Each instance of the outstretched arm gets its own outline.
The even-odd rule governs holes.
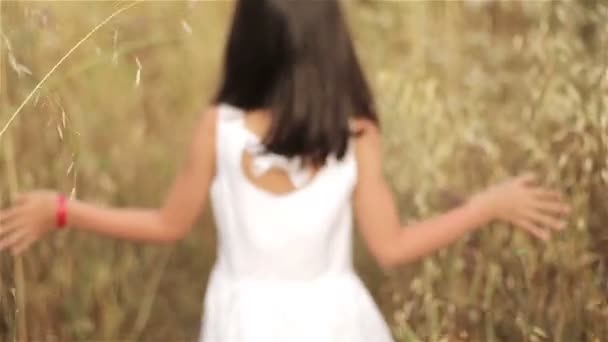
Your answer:
[[[177,240],[186,235],[205,206],[210,186],[215,174],[215,136],[216,114],[215,110],[210,110],[202,116],[195,130],[186,158],[177,175],[162,207],[155,209],[130,209],[106,208],[76,200],[67,201],[67,223],[77,228],[123,239],[154,242],[169,242]],[[0,212],[0,249],[11,248],[14,253],[20,253],[47,232],[55,228],[55,216],[57,208],[57,194],[49,191],[36,191],[20,196],[13,207]]]
[[[354,196],[355,214],[360,231],[371,252],[382,267],[387,268],[416,260],[452,243],[467,234],[487,224],[496,219],[500,219],[514,224],[542,239],[549,238],[549,229],[560,229],[566,226],[559,216],[568,213],[569,207],[563,203],[559,193],[533,186],[534,177],[529,175],[515,179],[489,189],[475,196],[463,205],[436,217],[407,226],[402,228],[393,195],[384,177],[382,163],[382,150],[380,134],[376,126],[366,122],[358,122],[363,134],[357,139],[356,150],[359,177]]]

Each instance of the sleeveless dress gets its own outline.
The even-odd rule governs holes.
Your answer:
[[[254,186],[243,172],[241,161],[244,152],[261,151],[260,139],[249,131],[244,124],[244,112],[237,108],[224,104],[218,107],[217,146],[217,172],[211,188],[211,201],[218,231],[218,256],[210,277],[205,299],[200,342],[393,342],[389,330],[373,300],[353,268],[352,257],[352,218],[351,197],[356,180],[356,165],[352,147],[343,160],[332,159],[312,178],[299,168],[297,159],[289,160],[279,155],[250,153],[254,175],[275,167],[284,168],[294,184],[302,186],[287,194],[276,195]]]

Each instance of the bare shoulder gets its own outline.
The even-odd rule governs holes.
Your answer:
[[[369,175],[378,176],[382,167],[382,142],[380,130],[376,122],[366,119],[353,119],[351,122],[351,129],[357,134],[357,138],[355,140],[355,154],[357,162],[357,167],[360,177],[359,182]]]
[[[370,153],[380,153],[382,144],[380,130],[377,123],[368,119],[357,118],[350,121],[351,130],[357,134],[355,147],[358,158],[365,158]]]
[[[199,121],[197,129],[197,135],[203,135],[209,138],[213,138],[215,135],[216,128],[219,115],[219,111],[216,106],[212,106],[202,111],[202,112],[199,118]]]
[[[352,131],[359,133],[359,135],[366,135],[366,133],[377,134],[379,131],[377,123],[373,121],[366,118],[353,118],[350,122],[350,127]]]
[[[202,111],[194,128],[192,140],[190,147],[189,160],[198,162],[215,160],[216,142],[216,129],[219,113],[217,107],[213,106]]]

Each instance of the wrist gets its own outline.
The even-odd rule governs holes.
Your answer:
[[[65,195],[61,194],[60,193],[57,197],[57,204],[55,218],[55,225],[57,229],[64,229],[67,225],[67,212],[68,200]]]
[[[467,206],[478,214],[483,223],[489,223],[497,219],[497,214],[491,199],[487,196],[486,192],[482,192],[470,198],[471,199],[467,202]]]

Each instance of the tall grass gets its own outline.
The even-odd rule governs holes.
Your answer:
[[[544,245],[506,227],[491,227],[430,258],[387,274],[381,273],[358,243],[357,265],[401,341],[608,341],[608,233],[603,224],[608,218],[608,94],[608,7],[601,1],[569,2],[493,2],[474,5],[469,2],[398,2],[346,1],[359,49],[380,104],[387,155],[386,171],[396,192],[404,219],[428,217],[459,202],[462,197],[505,176],[531,169],[544,174],[546,183],[565,190],[576,208],[570,230]],[[231,2],[144,2],[113,18],[84,40],[60,65],[56,65],[84,36],[125,4],[120,2],[3,2],[1,12],[2,70],[0,125],[4,126],[36,86],[41,83],[0,139],[1,200],[5,205],[13,191],[42,187],[55,188],[95,202],[146,206],[159,204],[200,111],[214,90]],[[41,243],[22,259],[23,284],[16,287],[14,262],[8,255],[0,255],[0,340],[15,340],[19,322],[31,341],[192,341],[198,334],[203,291],[215,251],[212,219],[206,214],[189,238],[173,247],[152,246],[116,241],[73,231],[61,232]],[[22,310],[17,310],[19,295],[23,298]],[[55,71],[41,81],[55,65]]]

